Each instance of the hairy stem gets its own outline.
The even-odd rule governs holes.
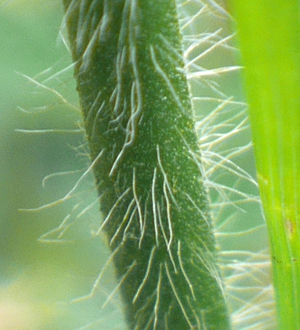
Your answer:
[[[104,219],[97,233],[105,232],[114,257],[116,272],[124,302],[127,321],[130,329],[229,329],[228,313],[224,300],[219,270],[216,264],[216,250],[212,226],[201,176],[197,138],[194,128],[193,115],[184,67],[175,1],[171,0],[64,0],[66,20],[75,68],[75,74],[92,161],[102,211]]]

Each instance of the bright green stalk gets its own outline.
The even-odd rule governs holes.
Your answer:
[[[75,74],[92,161],[104,219],[97,233],[104,231],[113,254],[117,276],[124,302],[126,316],[130,329],[223,329],[229,329],[229,321],[222,291],[222,283],[216,261],[216,247],[198,160],[199,154],[188,87],[184,69],[175,0],[64,0],[67,25],[75,68]]]
[[[300,226],[299,222],[300,200],[300,45],[299,0],[294,0],[231,0],[237,22],[242,53],[246,75],[246,88],[250,105],[250,113],[258,175],[259,185],[270,237],[274,283],[276,294],[280,330],[300,330]]]

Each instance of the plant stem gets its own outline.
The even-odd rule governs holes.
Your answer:
[[[250,105],[250,115],[260,190],[269,232],[272,256],[274,284],[275,288],[280,329],[300,330],[300,228],[299,223],[300,201],[300,97],[300,43],[299,0],[293,0],[248,0],[238,1],[231,0],[237,22],[243,59],[246,70],[246,84],[248,97]]]
[[[64,0],[67,25],[75,68],[75,74],[91,156],[102,211],[104,219],[97,233],[105,232],[113,255],[118,280],[124,302],[127,321],[130,329],[229,329],[228,313],[224,300],[219,270],[216,264],[216,246],[199,164],[199,151],[188,87],[185,75],[175,0],[72,0]]]

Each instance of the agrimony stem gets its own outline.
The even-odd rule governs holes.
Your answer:
[[[200,159],[189,93],[185,74],[175,1],[171,0],[64,0],[66,20],[75,68],[75,74],[92,161],[104,219],[97,233],[105,232],[114,257],[116,272],[124,302],[127,321],[130,329],[229,329],[229,321],[223,295],[219,269],[216,264],[216,250],[211,220],[208,211],[206,195],[202,184]]]

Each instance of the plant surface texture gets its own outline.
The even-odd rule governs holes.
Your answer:
[[[75,68],[75,75],[98,193],[103,220],[97,231],[97,235],[104,233],[111,250],[129,329],[210,329],[229,329],[229,320],[225,303],[220,272],[216,264],[216,246],[201,171],[200,155],[193,114],[182,56],[182,48],[175,2],[170,0],[92,0],[64,0],[65,16]]]

